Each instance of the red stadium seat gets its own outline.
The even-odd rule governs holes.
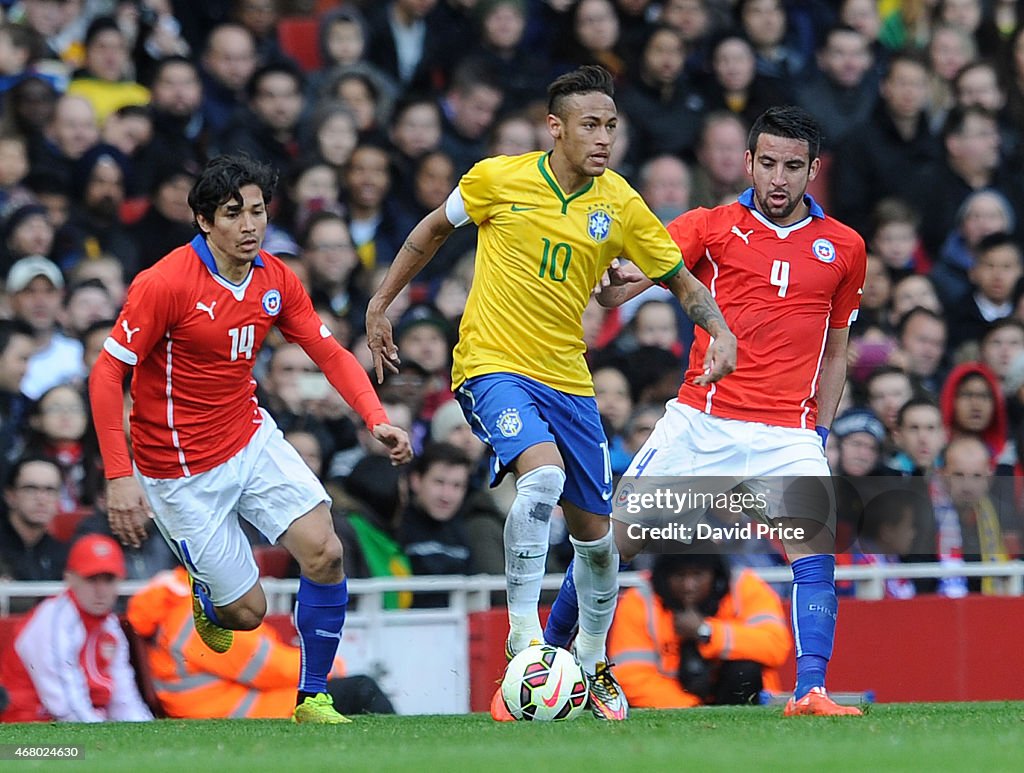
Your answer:
[[[284,547],[272,545],[261,545],[253,548],[253,554],[258,567],[260,576],[276,578],[286,578],[292,558],[290,554]]]
[[[320,69],[323,65],[319,45],[319,22],[317,18],[295,17],[287,17],[280,20],[278,26],[278,38],[282,51],[288,56],[295,60],[305,72],[309,72]]]

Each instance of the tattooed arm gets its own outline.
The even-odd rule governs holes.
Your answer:
[[[666,286],[672,291],[689,317],[694,323],[708,332],[711,338],[704,364],[705,373],[695,379],[695,384],[702,385],[716,381],[732,372],[736,366],[736,339],[729,328],[716,302],[708,289],[691,273],[684,268],[680,272],[666,282]]]
[[[385,313],[390,304],[398,294],[429,262],[454,229],[445,212],[445,205],[441,205],[422,219],[412,230],[398,252],[379,287],[369,302],[366,317],[367,344],[372,352],[375,372],[379,383],[383,383],[384,369],[397,373],[399,364],[398,351],[394,343],[392,327]]]

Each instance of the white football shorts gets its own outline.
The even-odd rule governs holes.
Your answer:
[[[215,606],[224,606],[242,597],[258,580],[258,571],[249,542],[238,519],[243,518],[253,525],[272,543],[298,518],[309,512],[322,502],[330,505],[331,500],[322,484],[284,437],[271,416],[263,410],[263,423],[246,446],[230,459],[215,468],[189,477],[166,479],[149,478],[135,471],[155,515],[156,524],[173,551],[196,579],[205,585]]]

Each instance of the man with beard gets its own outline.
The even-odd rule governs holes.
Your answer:
[[[134,276],[138,269],[138,249],[120,218],[120,208],[125,199],[125,181],[127,169],[127,160],[122,153],[112,146],[101,144],[90,149],[76,164],[73,179],[73,201],[71,214],[60,238],[62,242],[69,245],[69,251],[63,255],[63,264],[71,266],[83,259],[96,258],[103,254],[112,254],[119,258],[129,276]]]

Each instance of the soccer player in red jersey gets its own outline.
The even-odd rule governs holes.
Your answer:
[[[370,382],[352,354],[337,344],[320,320],[298,278],[277,258],[261,249],[276,172],[245,157],[220,156],[209,163],[191,189],[188,200],[200,234],[137,276],[90,377],[90,397],[107,479],[107,502],[111,529],[126,544],[137,547],[145,537],[146,518],[150,516],[192,577],[196,630],[211,649],[223,652],[231,646],[232,630],[255,629],[266,613],[267,603],[239,515],[291,552],[302,569],[294,616],[304,653],[294,720],[301,722],[339,723],[348,721],[332,708],[325,681],[340,641],[348,595],[342,565],[342,546],[333,529],[327,492],[256,400],[252,366],[272,324],[291,342],[301,345],[333,385],[389,450],[392,463],[406,463],[412,456],[407,433],[390,425]],[[123,431],[123,382],[132,370],[130,421],[134,468]]]
[[[624,475],[615,501],[641,478],[720,476],[738,480],[775,477],[830,476],[823,446],[844,385],[849,326],[856,317],[866,269],[865,243],[854,230],[827,216],[805,189],[819,171],[820,130],[808,113],[793,107],[770,108],[754,123],[749,136],[745,165],[754,185],[734,203],[710,209],[698,208],[682,215],[667,226],[691,272],[707,285],[737,338],[737,367],[729,379],[698,385],[710,337],[698,327],[690,355],[690,365],[678,395]],[[829,527],[830,514],[805,503],[801,518],[790,517],[771,523],[790,528],[781,536],[793,568],[792,621],[797,648],[797,685],[785,715],[860,714],[858,709],[836,705],[824,690],[826,665],[832,653],[837,607],[834,579],[834,536]],[[618,305],[650,286],[651,281],[628,269],[618,271],[598,297],[604,305]],[[559,644],[572,632],[572,589],[564,585],[544,635],[548,643]],[[623,561],[631,559],[644,545],[629,539],[628,528],[618,528],[616,541]],[[704,632],[708,643],[717,635],[714,629]]]

